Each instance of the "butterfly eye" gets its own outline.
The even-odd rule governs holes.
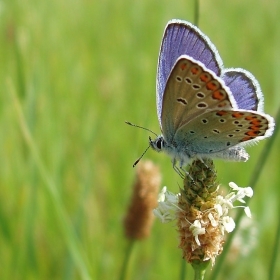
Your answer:
[[[158,149],[162,149],[162,143],[163,145],[162,140],[161,138],[157,140],[159,141],[156,142],[156,145]]]

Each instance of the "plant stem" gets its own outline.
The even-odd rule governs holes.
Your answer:
[[[198,28],[199,20],[199,0],[195,0],[194,6],[195,4],[194,13],[194,23]]]
[[[269,274],[268,279],[271,280],[275,279],[276,277],[274,279],[274,275],[277,262],[277,255],[279,246],[280,230],[280,222],[279,222],[274,244],[273,249],[273,251],[270,264]]]
[[[178,279],[184,280],[186,277],[186,260],[184,259],[182,259],[181,265],[180,278]]]
[[[124,259],[121,270],[119,279],[122,280],[126,279],[127,275],[127,273],[130,257],[131,259],[132,250],[135,243],[135,240],[131,239],[128,244],[127,249],[125,253]]]
[[[195,273],[194,278],[194,280],[203,280],[205,275],[206,269],[208,266],[210,262],[210,259],[209,261],[205,261],[203,262],[199,261],[195,262],[195,260],[192,264],[192,268],[193,267]]]

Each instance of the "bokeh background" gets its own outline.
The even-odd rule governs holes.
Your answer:
[[[123,233],[123,219],[131,194],[135,173],[132,164],[141,154],[147,146],[149,133],[124,125],[125,119],[160,133],[156,114],[155,93],[155,82],[158,53],[165,25],[172,17],[194,22],[194,1],[145,1],[130,1],[50,0],[46,1],[26,0],[1,0],[0,5],[0,243],[0,279],[117,279],[119,274],[127,242]],[[275,116],[280,103],[280,1],[267,0],[227,1],[216,0],[212,1],[201,1],[199,27],[207,34],[218,49],[226,67],[242,67],[253,73],[260,83],[265,97],[265,112]],[[267,279],[279,218],[280,175],[279,170],[279,137],[277,137],[267,162],[261,172],[254,196],[250,203],[253,219],[244,226],[244,233],[232,248],[220,273],[220,279]],[[155,221],[150,237],[135,246],[129,272],[131,279],[177,279],[180,273],[181,255],[175,226],[171,224],[163,225]],[[262,150],[266,144],[267,140],[247,149],[251,156],[247,163],[235,163],[216,161],[219,180],[225,187],[231,180],[242,186],[247,186]],[[149,150],[144,159],[151,159],[160,166],[163,175],[162,186],[166,186],[175,193],[182,182],[172,168],[168,157]],[[280,279],[280,269],[278,265],[274,279]],[[30,132],[31,139],[25,132]]]

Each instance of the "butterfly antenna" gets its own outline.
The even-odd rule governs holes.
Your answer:
[[[125,121],[125,123],[132,126],[137,127],[150,132],[154,134],[155,136],[159,136],[157,134],[149,129],[146,128],[135,124],[133,124],[127,121]],[[143,153],[146,154],[144,153],[148,150],[146,149],[147,150]],[[138,163],[137,161],[136,165]],[[139,161],[141,158],[140,156],[140,158]]]
[[[150,147],[151,146],[148,146],[141,156],[134,162],[133,167],[134,168],[142,158],[147,151]]]

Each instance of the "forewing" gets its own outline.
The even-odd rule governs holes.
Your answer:
[[[198,116],[204,114],[206,111],[218,109],[236,109],[236,105],[235,101],[229,93],[230,90],[225,86],[223,82],[215,73],[210,70],[206,69],[204,65],[190,57],[183,55],[178,59],[173,68],[167,82],[163,98],[163,105],[161,117],[162,123],[162,132],[165,138],[169,142],[171,143],[177,130]]]
[[[187,55],[201,62],[209,69],[219,76],[221,73],[222,65],[222,61],[215,46],[212,43],[209,38],[205,35],[195,26],[188,22],[180,20],[171,20],[167,25],[165,29],[159,54],[157,74],[157,112],[160,125],[161,125],[162,100],[168,78],[173,67],[178,58],[182,55]]]

